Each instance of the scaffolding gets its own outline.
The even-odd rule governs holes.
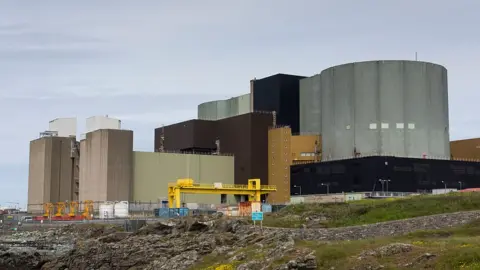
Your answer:
[[[216,194],[239,195],[248,195],[248,201],[261,201],[261,195],[270,193],[276,191],[276,186],[272,185],[260,185],[260,179],[248,179],[248,185],[224,184],[221,183],[207,184],[194,183],[193,179],[187,178],[185,179],[178,179],[177,182],[168,184],[168,199],[169,207],[173,208],[175,201],[176,208],[180,208],[181,204],[181,193],[196,194]]]

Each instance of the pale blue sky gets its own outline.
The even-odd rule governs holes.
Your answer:
[[[429,1],[401,0],[329,1],[313,0],[171,1],[149,0],[141,1],[36,1],[0,0],[0,122],[2,129],[0,136],[0,181],[2,188],[0,204],[10,201],[26,203],[28,166],[28,142],[48,127],[48,121],[58,117],[79,116],[79,130],[84,129],[84,117],[103,114],[121,117],[125,127],[135,130],[135,150],[153,150],[153,128],[196,117],[196,105],[202,102],[239,95],[249,91],[249,80],[279,73],[287,73],[310,76],[330,66],[355,61],[385,59],[413,59],[416,50],[420,60],[435,62],[446,66],[449,72],[450,122],[452,139],[480,137],[480,124],[476,112],[480,95],[478,88],[478,64],[480,60],[480,37],[478,33],[480,1]]]

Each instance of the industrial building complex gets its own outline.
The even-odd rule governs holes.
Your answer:
[[[261,195],[260,200],[273,204],[289,204],[292,195],[379,191],[426,192],[440,188],[472,188],[480,186],[479,139],[475,139],[450,142],[449,132],[447,68],[436,64],[417,61],[396,61],[392,60],[350,63],[325,69],[319,74],[310,77],[282,74],[250,80],[250,92],[226,100],[210,101],[198,105],[198,118],[162,127],[154,127],[154,149],[150,152],[138,152],[133,149],[134,131],[122,129],[120,120],[104,116],[97,116],[86,119],[86,134],[76,135],[77,118],[60,118],[51,121],[48,130],[40,133],[40,138],[30,141],[30,156],[28,198],[28,211],[33,213],[45,211],[47,203],[80,202],[94,202],[92,212],[99,212],[104,202],[121,202],[151,210],[175,198],[177,207],[179,198],[188,207],[235,204]]]

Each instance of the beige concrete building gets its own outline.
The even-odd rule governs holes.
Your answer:
[[[79,201],[92,200],[96,202],[105,201],[115,201],[132,200],[132,186],[133,172],[132,168],[133,160],[133,131],[128,130],[100,129],[86,134],[86,138],[80,142],[80,194]]]
[[[154,206],[158,205],[159,199],[167,198],[168,182],[174,182],[180,178],[191,178],[200,183],[214,183],[219,182],[227,184],[234,184],[234,156],[138,152],[133,152],[133,132],[128,130],[102,129],[87,133],[85,139],[78,143],[75,138],[55,137],[45,137],[31,142],[30,149],[30,163],[28,203],[30,212],[38,214],[43,211],[43,203],[76,200],[83,201],[90,200],[97,202],[94,207],[105,201],[124,201],[148,203],[152,202]],[[186,203],[213,204],[219,204],[221,200],[220,195],[201,194],[203,195],[185,194],[181,200]],[[225,199],[232,204],[235,200],[232,196]]]
[[[135,201],[148,202],[157,202],[162,199],[166,199],[168,191],[168,182],[175,182],[180,178],[192,178],[195,182],[202,183],[213,183],[218,182],[228,184],[234,184],[234,156],[209,155],[187,154],[175,153],[143,152],[134,152],[133,157],[133,169],[134,173],[133,190],[133,198]],[[185,194],[181,201],[187,203],[199,203],[218,204],[221,202],[220,195],[198,194]],[[233,197],[227,196],[227,202],[235,202]]]
[[[43,203],[76,200],[78,199],[78,156],[77,145],[74,137],[69,138],[65,137],[48,136],[37,139],[30,142],[29,170],[28,185],[28,203],[27,210],[31,212],[43,211]]]

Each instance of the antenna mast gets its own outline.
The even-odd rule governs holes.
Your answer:
[[[159,152],[163,152],[165,151],[164,148],[165,134],[164,129],[164,125],[162,125],[162,129],[161,133],[160,140]]]
[[[220,153],[220,140],[217,136],[217,139],[215,140],[216,148],[216,152],[215,152],[218,156]]]
[[[273,118],[273,128],[276,128],[277,124],[275,123],[277,123],[276,119],[277,121],[276,116],[276,111],[274,111],[272,112]]]

